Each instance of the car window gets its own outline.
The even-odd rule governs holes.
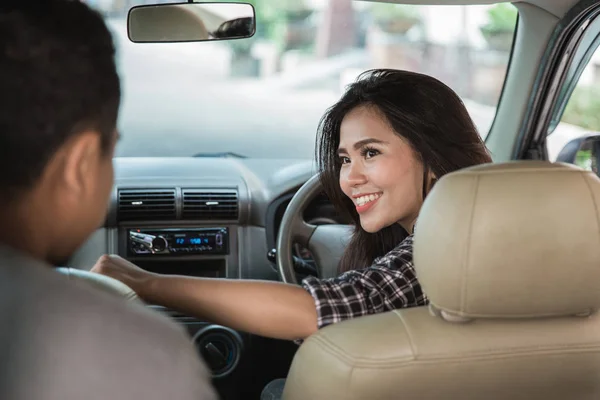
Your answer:
[[[250,39],[195,43],[134,44],[127,39],[126,18],[129,7],[161,1],[87,0],[89,4],[103,13],[117,44],[117,63],[122,80],[123,96],[119,126],[123,138],[117,149],[117,156],[187,156],[224,153],[249,157],[278,158],[313,158],[315,137],[320,117],[341,95],[345,87],[363,71],[373,68],[398,68],[429,74],[445,82],[461,96],[485,139],[494,117],[507,70],[517,17],[517,9],[510,4],[455,6],[422,6],[342,0],[251,0],[256,10],[257,33]]]
[[[574,53],[564,81],[558,95],[548,130],[547,145],[549,160],[555,161],[562,148],[570,141],[592,131],[600,131],[600,51],[598,47],[600,43],[600,19],[596,18],[589,24]]]

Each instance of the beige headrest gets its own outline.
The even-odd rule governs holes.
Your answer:
[[[449,174],[441,178],[426,199],[415,228],[414,259],[417,276],[433,307],[447,316],[470,318],[533,317],[586,314],[600,308],[600,180],[593,173],[568,164],[533,161],[518,161],[501,164],[487,164]]]

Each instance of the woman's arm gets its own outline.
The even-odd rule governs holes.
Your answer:
[[[147,272],[118,256],[102,256],[91,271],[110,276],[123,282],[132,288],[143,299],[148,303],[162,305],[189,315],[238,330],[273,338],[293,340],[306,338],[317,330],[317,318],[314,299],[306,290],[299,286],[267,281],[231,280],[162,275]]]
[[[368,268],[350,271],[336,278],[320,279],[309,277],[303,281],[303,287],[268,281],[234,280],[199,278],[152,274],[117,256],[103,256],[92,270],[117,279],[128,285],[141,297],[149,303],[161,305],[193,316],[236,329],[268,337],[291,340],[304,339],[322,327],[348,319],[400,308],[424,305],[428,302],[419,285],[412,262],[412,235]]]

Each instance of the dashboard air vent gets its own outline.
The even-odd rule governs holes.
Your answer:
[[[199,190],[185,189],[182,191],[183,197],[183,219],[190,219],[213,220],[238,220],[238,196],[236,191],[205,191]]]
[[[119,190],[118,199],[118,221],[147,220],[171,220],[176,218],[175,193],[175,189],[149,189],[139,190]]]

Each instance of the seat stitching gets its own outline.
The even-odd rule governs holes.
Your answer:
[[[411,333],[407,324],[403,317],[401,312],[398,309],[393,312],[397,315],[401,322],[404,328],[407,335],[412,354],[415,359],[417,358],[416,354],[417,354],[413,339]]]
[[[457,353],[449,355],[434,355],[417,358],[413,357],[399,357],[387,359],[375,359],[364,357],[356,357],[348,354],[327,339],[322,337],[314,337],[316,344],[331,355],[339,357],[339,359],[354,370],[358,368],[389,367],[389,366],[400,367],[418,364],[426,364],[436,362],[441,362],[448,363],[470,361],[485,361],[495,359],[526,358],[532,356],[537,356],[561,354],[574,354],[590,352],[600,352],[600,345],[596,344],[576,345],[570,344],[541,347],[537,349],[529,347],[505,349],[501,350],[493,350],[485,352],[469,352]]]
[[[463,263],[462,274],[463,275],[461,293],[461,311],[468,312],[466,308],[467,300],[467,282],[469,266],[470,254],[471,242],[474,219],[476,202],[479,186],[480,176],[476,176],[474,184],[475,185],[473,195],[472,205],[468,231],[467,244],[465,251]]]

